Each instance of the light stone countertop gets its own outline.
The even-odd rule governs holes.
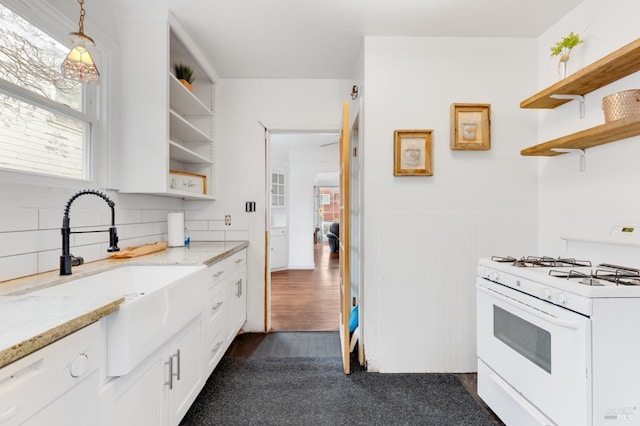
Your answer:
[[[193,242],[187,247],[171,248],[136,258],[122,259],[106,259],[73,267],[71,276],[60,276],[58,270],[8,281],[0,282],[0,368],[88,325],[117,310],[125,297],[113,298],[62,297],[52,296],[29,296],[31,292],[125,265],[209,265],[221,260],[248,247],[248,242]]]
[[[0,368],[82,328],[116,311],[125,298],[88,298],[33,296],[26,295],[22,296],[0,296]]]

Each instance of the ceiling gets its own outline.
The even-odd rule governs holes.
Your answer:
[[[293,152],[302,150],[304,152],[303,156],[307,158],[314,158],[320,161],[324,160],[339,161],[339,134],[328,132],[306,132],[302,133],[292,132],[284,133],[272,133],[270,137],[271,156],[272,160],[277,159],[289,161]]]
[[[583,0],[287,0],[168,0],[170,8],[210,60],[220,78],[350,79],[354,77],[365,36],[450,36],[473,37],[537,37]]]

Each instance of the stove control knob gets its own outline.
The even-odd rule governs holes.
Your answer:
[[[553,295],[550,288],[549,287],[545,287],[543,291],[543,297],[548,300],[552,300],[553,296]]]
[[[559,302],[563,305],[566,305],[568,301],[567,298],[566,294],[563,292],[561,292],[558,297]]]
[[[493,281],[498,282],[499,278],[499,273],[496,271],[491,271],[491,278],[489,278]]]
[[[482,277],[486,279],[489,279],[490,277],[490,273],[489,269],[483,269],[482,272]]]

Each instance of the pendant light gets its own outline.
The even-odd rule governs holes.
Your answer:
[[[98,85],[100,82],[100,75],[93,58],[91,54],[86,47],[88,43],[95,46],[94,40],[90,37],[84,34],[84,19],[85,15],[84,0],[78,0],[80,7],[79,30],[70,34],[73,47],[61,65],[61,69],[62,75],[66,78],[73,79],[85,83]]]

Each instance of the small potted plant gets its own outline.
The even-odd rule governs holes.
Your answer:
[[[567,63],[570,58],[570,54],[572,49],[585,41],[578,36],[580,35],[571,32],[565,37],[564,37],[558,42],[550,48],[551,52],[551,56],[560,56],[558,67],[558,71],[562,78],[565,78],[567,74]]]
[[[192,91],[192,84],[195,78],[193,70],[188,66],[177,62],[174,66],[175,76],[188,90]]]

